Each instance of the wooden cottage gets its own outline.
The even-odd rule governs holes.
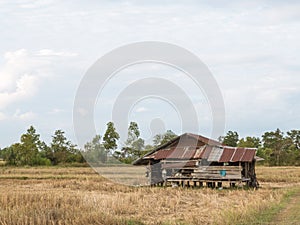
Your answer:
[[[137,165],[146,165],[148,170],[147,174],[151,185],[163,185],[202,186],[205,182],[207,186],[213,187],[217,186],[222,188],[222,183],[227,182],[231,186],[243,183],[250,187],[258,187],[255,171],[256,153],[256,148],[245,148],[224,146],[220,142],[195,134],[186,133],[161,146],[160,146],[137,160],[132,164]]]

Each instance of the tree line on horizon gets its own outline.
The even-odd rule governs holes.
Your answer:
[[[94,165],[119,162],[129,164],[155,148],[170,141],[179,136],[169,129],[164,134],[156,134],[153,139],[151,144],[145,144],[145,140],[140,137],[140,131],[137,122],[130,122],[126,141],[118,148],[118,142],[120,137],[114,126],[114,122],[108,122],[104,136],[97,135],[84,145],[83,149],[79,148],[65,137],[65,132],[61,130],[55,130],[50,145],[41,140],[34,127],[30,126],[25,134],[21,135],[19,142],[0,150],[0,156],[6,163],[6,165],[21,166],[31,166],[44,165],[49,166],[54,165],[79,164],[88,163]],[[286,134],[279,129],[273,131],[266,132],[260,137],[248,136],[241,139],[236,131],[228,131],[225,136],[219,137],[219,141],[225,145],[235,147],[248,147],[257,148],[257,156],[264,158],[263,164],[270,166],[284,166],[291,165],[300,166],[300,130],[290,130]]]
[[[169,129],[165,134],[156,134],[153,140],[153,145],[145,145],[145,141],[140,137],[140,133],[138,125],[136,122],[130,122],[128,129],[128,138],[122,146],[120,150],[117,150],[118,146],[118,141],[120,137],[114,126],[114,122],[108,122],[107,125],[106,130],[103,136],[97,135],[90,141],[85,144],[83,149],[81,149],[66,138],[64,130],[56,130],[52,136],[51,143],[47,145],[45,142],[40,139],[40,135],[32,125],[27,129],[26,133],[21,135],[20,141],[2,149],[0,149],[0,159],[4,160],[6,165],[17,166],[44,166],[74,164],[83,164],[87,162],[91,164],[100,165],[106,163],[113,163],[117,162],[130,163],[137,158],[161,144],[162,144],[167,142],[178,136]]]
[[[300,130],[290,130],[285,133],[278,128],[274,131],[270,131],[266,132],[261,137],[250,137],[250,136],[240,139],[238,133],[235,131],[228,131],[226,136],[218,138],[224,145],[235,147],[248,147],[257,148],[257,156],[258,156],[264,159],[263,164],[270,166],[300,166]]]

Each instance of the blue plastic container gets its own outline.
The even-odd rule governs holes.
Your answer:
[[[221,176],[224,177],[226,176],[226,170],[221,170],[219,171]]]

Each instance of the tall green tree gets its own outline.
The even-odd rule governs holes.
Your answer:
[[[45,143],[40,140],[40,135],[36,133],[35,127],[31,126],[27,129],[27,132],[21,136],[20,141],[20,143],[17,143],[12,145],[6,149],[5,159],[9,165],[27,165],[31,166],[40,165],[48,165],[50,162],[45,158],[44,158],[42,153],[44,144]]]
[[[262,135],[263,147],[266,151],[267,149],[270,155],[266,155],[269,159],[270,166],[271,165],[279,166],[282,165],[286,158],[285,158],[288,152],[289,147],[291,144],[291,140],[287,138],[285,138],[284,134],[280,129],[276,129],[276,131],[266,132]]]
[[[144,152],[145,143],[144,139],[140,138],[139,138],[133,142],[131,146],[131,147],[133,150],[133,152],[134,158],[138,158],[142,156]]]
[[[21,157],[21,164],[26,165],[34,165],[38,164],[39,159],[40,161],[41,156],[39,151],[41,146],[40,135],[36,133],[36,131],[34,127],[32,126],[30,126],[26,133],[21,136],[21,152],[22,156]]]
[[[103,145],[107,153],[109,153],[113,154],[113,151],[118,148],[117,144],[117,140],[118,141],[120,137],[115,128],[113,122],[108,122],[107,124],[107,128],[103,138]]]
[[[177,135],[171,130],[167,130],[166,132],[162,134],[158,134],[154,136],[153,141],[154,146],[156,147],[167,143],[177,137],[179,136]]]
[[[127,146],[131,146],[133,142],[134,142],[139,138],[140,134],[139,128],[137,123],[135,122],[130,122],[130,124],[128,128],[128,135],[127,139],[125,143]]]
[[[7,165],[12,165],[16,166],[21,165],[21,160],[20,162],[21,154],[21,147],[20,143],[15,143],[8,147],[3,150],[3,158],[6,162]]]
[[[91,142],[87,142],[84,146],[84,151],[83,153],[85,158],[87,162],[94,164],[105,163],[107,159],[107,155],[104,147],[102,143],[101,142],[101,137],[100,135],[96,135],[92,140]]]
[[[126,142],[126,146],[128,150],[130,150],[129,154],[131,155],[132,159],[133,160],[135,160],[137,158],[141,157],[145,142],[144,141],[141,137],[140,139],[140,133],[138,125],[136,122],[130,122],[130,124],[128,128],[128,137]]]
[[[240,147],[244,147],[257,148],[261,147],[261,142],[259,138],[257,137],[251,137],[247,136],[249,137],[241,138],[239,141],[237,146]]]
[[[223,144],[227,146],[237,147],[238,142],[239,140],[239,136],[237,132],[235,131],[228,131],[226,135],[224,137],[220,137],[219,139],[222,143]]]
[[[56,130],[53,136],[52,135],[52,140],[50,150],[51,151],[47,154],[53,165],[56,165],[61,163],[82,162],[84,161],[82,156],[80,152],[76,147],[77,146],[73,144],[69,141],[67,139],[65,136],[65,132],[61,130]]]
[[[121,151],[115,151],[115,152],[114,156],[120,161],[126,163],[130,163],[136,159],[142,156],[144,148],[144,140],[140,137],[140,133],[138,125],[136,122],[130,122],[128,129],[128,136],[124,147],[122,147]]]
[[[287,132],[287,138],[291,141],[292,145],[289,148],[290,153],[292,158],[290,161],[292,161],[292,165],[300,166],[300,130],[292,130]]]
[[[300,130],[292,130],[287,132],[288,138],[290,138],[292,141],[295,147],[299,150],[300,150]]]

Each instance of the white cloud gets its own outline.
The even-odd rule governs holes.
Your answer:
[[[29,121],[33,120],[36,116],[36,114],[31,111],[23,113],[22,114],[20,109],[17,109],[14,115],[13,116],[14,119],[16,119],[24,121]]]
[[[20,49],[12,52],[6,52],[4,56],[5,61],[3,66],[0,67],[0,109],[4,109],[14,103],[23,101],[31,97],[35,96],[39,89],[39,85],[43,80],[51,75],[53,76],[53,65],[58,58],[76,56],[76,53],[64,52],[57,52],[53,50],[47,49],[41,50],[36,53],[29,52],[24,49]],[[43,56],[49,56],[46,58]]]
[[[56,114],[59,114],[65,112],[65,110],[63,110],[65,109],[55,108],[53,109],[48,113],[54,115]]]
[[[20,8],[29,9],[34,9],[44,7],[49,5],[53,3],[55,1],[53,0],[21,0],[23,1],[19,1],[19,6]]]
[[[61,52],[57,51],[54,51],[50,49],[41,49],[43,50],[39,50],[37,53],[38,56],[56,56],[69,57],[73,57],[79,55],[76,53],[69,52],[59,51]]]
[[[37,77],[31,75],[25,74],[24,74],[16,80],[16,90],[11,92],[5,91],[7,92],[1,92],[0,95],[0,108],[5,108],[9,105],[15,102],[20,101],[27,98],[32,96],[36,93],[37,89],[38,81]]]
[[[187,4],[177,1],[168,1],[161,5],[158,1],[144,2],[139,1],[115,2],[104,2],[90,1],[86,3],[62,1],[48,1],[21,0],[16,4],[8,2],[5,4],[0,1],[0,24],[4,31],[0,45],[5,51],[16,46],[26,46],[29,50],[22,49],[5,54],[3,66],[0,65],[0,108],[3,114],[0,118],[8,118],[9,112],[1,109],[13,107],[22,109],[25,113],[36,108],[23,109],[27,100],[38,94],[45,79],[51,79],[45,95],[37,98],[48,117],[55,115],[55,121],[52,126],[58,126],[56,119],[63,115],[58,108],[50,111],[54,106],[70,111],[66,108],[73,104],[70,96],[66,100],[67,90],[76,92],[76,86],[79,82],[79,78],[73,75],[79,63],[83,71],[99,57],[114,48],[128,43],[145,40],[156,40],[169,42],[186,48],[198,55],[210,68],[218,81],[225,98],[229,126],[242,128],[248,125],[256,129],[271,123],[275,125],[285,116],[289,116],[290,122],[285,125],[299,127],[299,85],[299,51],[300,47],[299,16],[299,4],[295,1],[233,1],[221,3],[215,3],[211,1],[191,1]],[[114,105],[113,97],[128,84],[141,78],[146,70],[137,71],[136,66],[130,78],[117,78],[113,86],[108,86],[103,105]],[[189,84],[174,72],[165,79],[170,79],[186,88],[191,98],[199,99]],[[61,124],[72,124],[68,119],[62,118]],[[81,63],[73,61],[74,56],[81,57]],[[65,85],[59,95],[57,85]],[[69,52],[65,49],[75,49],[79,54]],[[80,113],[87,116],[86,110],[81,108]],[[155,66],[159,72],[164,72],[160,66]],[[144,105],[148,110],[153,111],[149,105]],[[43,122],[49,127],[47,117]],[[59,79],[52,74],[61,74]],[[206,115],[201,111],[201,120]],[[287,109],[292,112],[291,117],[287,113]],[[145,109],[136,107],[137,112]],[[148,113],[139,113],[140,117]],[[209,116],[204,120],[209,121]],[[52,104],[50,98],[54,99]],[[260,122],[255,123],[258,118]]]
[[[5,61],[4,65],[0,69],[0,108],[3,109],[11,104],[25,99],[34,95],[38,88],[38,84],[40,79],[43,75],[37,74],[38,70],[41,66],[45,66],[46,63],[32,57],[25,49],[21,49],[13,52],[7,52],[4,57]]]
[[[37,116],[37,114],[31,111],[25,112],[21,112],[20,108],[19,110],[18,108],[12,116],[10,116],[2,112],[0,112],[0,121],[8,120],[11,121],[33,121]]]
[[[8,117],[2,112],[0,112],[0,121],[3,120],[4,120]]]
[[[300,81],[295,73],[289,72],[284,73],[282,72],[275,72],[271,75],[254,75],[239,80],[231,78],[228,82],[233,82],[234,85],[223,86],[222,90],[224,94],[224,98],[226,107],[227,129],[235,129],[247,134],[260,132],[262,133],[267,129],[275,129],[278,127],[282,129],[290,129],[299,126],[298,119],[300,108],[296,103],[300,96],[300,89],[299,91]]]
[[[135,111],[135,112],[139,112],[139,113],[148,111],[148,109],[144,107],[138,107]]]

